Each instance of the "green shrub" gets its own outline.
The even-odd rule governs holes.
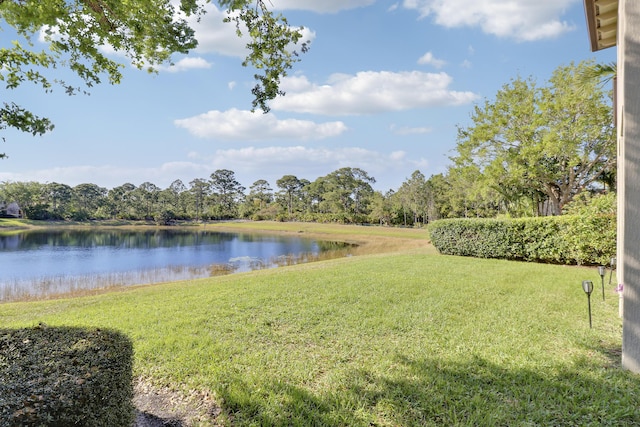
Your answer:
[[[508,241],[504,239],[506,222],[498,220],[471,220],[444,220],[433,222],[429,228],[432,242],[441,253],[484,258],[508,258]]]
[[[615,217],[610,215],[598,215],[594,216],[569,216],[563,236],[568,247],[568,252],[571,259],[575,260],[577,264],[608,265],[611,257],[616,255],[616,242],[617,234]]]
[[[169,225],[173,224],[176,220],[176,215],[172,210],[168,209],[163,209],[163,210],[155,215],[154,218],[155,223],[159,225]]]
[[[572,263],[566,259],[567,249],[566,244],[562,237],[563,222],[565,221],[565,217],[538,217],[536,218],[524,218],[511,220],[510,232],[507,237],[510,239],[512,251],[509,258],[512,259],[536,262],[553,263]]]
[[[585,192],[564,208],[570,219],[567,225],[566,233],[564,237],[569,247],[571,257],[581,264],[593,264],[608,265],[611,257],[615,255],[617,230],[615,221],[616,215],[616,195],[611,193],[593,196]]]
[[[65,327],[49,327],[42,325],[33,328],[19,329],[0,329],[0,426],[89,426],[96,427],[131,426],[134,419],[132,376],[132,365],[133,351],[131,341],[121,333],[107,330]]]
[[[608,214],[566,216],[512,219],[451,219],[435,221],[428,226],[432,243],[443,254],[489,258],[496,258],[551,263],[589,265],[608,264],[610,257],[615,255],[616,243],[616,216]]]

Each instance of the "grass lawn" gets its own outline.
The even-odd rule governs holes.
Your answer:
[[[223,409],[217,423],[236,426],[437,426],[603,426],[640,425],[640,377],[620,369],[621,324],[616,293],[606,284],[606,301],[601,301],[600,278],[595,269],[476,259],[437,255],[426,242],[423,230],[390,230],[387,236],[381,228],[333,226],[348,240],[370,236],[389,252],[374,253],[307,264],[185,282],[163,284],[86,297],[37,302],[0,304],[0,326],[20,327],[38,324],[95,326],[120,330],[135,342],[135,374],[186,393],[208,392]],[[592,279],[596,288],[592,297],[593,329],[589,328],[586,296],[580,287],[582,279]],[[331,227],[301,224],[287,231],[331,234]]]

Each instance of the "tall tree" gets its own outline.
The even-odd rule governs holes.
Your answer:
[[[426,184],[426,177],[418,169],[412,173],[411,177],[404,181],[396,193],[399,197],[404,210],[412,213],[412,222],[414,225],[420,222],[428,222],[427,211],[427,206],[429,194]]]
[[[75,218],[80,220],[92,218],[94,217],[97,210],[103,202],[107,194],[107,189],[92,183],[84,183],[73,187],[73,197],[75,208],[74,214]]]
[[[534,80],[517,78],[500,90],[493,101],[485,101],[484,105],[476,107],[472,116],[473,125],[459,129],[457,149],[458,154],[454,159],[457,167],[476,166],[489,186],[501,194],[506,201],[511,202],[523,197],[535,199],[538,194],[544,194],[553,214],[560,214],[564,205],[576,195],[604,176],[615,168],[615,137],[610,100],[596,81],[586,82],[582,75],[592,63],[588,61],[576,65],[572,64],[557,68],[546,86],[539,87]],[[584,90],[587,83],[590,87]]]
[[[195,218],[197,221],[203,218],[203,213],[205,212],[206,202],[208,196],[210,192],[210,184],[207,180],[198,178],[193,180],[189,184],[190,186],[188,190],[189,195],[190,195],[195,215]]]
[[[55,77],[53,69],[66,67],[74,72],[82,86],[89,88],[105,79],[112,84],[120,83],[122,65],[104,54],[100,46],[108,46],[128,57],[136,67],[152,70],[159,65],[170,61],[173,53],[186,53],[197,46],[194,29],[189,26],[188,17],[203,15],[207,1],[185,0],[77,0],[73,1],[1,0],[0,5],[0,30],[5,25],[12,28],[22,38],[0,49],[0,80],[6,81],[6,89],[15,89],[25,82],[33,82],[49,92],[57,83],[72,95],[82,89],[71,83],[61,81]],[[279,88],[280,80],[299,58],[292,48],[301,38],[301,28],[290,28],[283,16],[272,12],[263,0],[218,0],[216,3],[230,12],[226,21],[235,22],[238,35],[247,35],[249,53],[242,65],[256,68],[253,106],[268,112],[267,101],[282,93]],[[42,134],[52,129],[53,125],[49,119],[38,116],[24,107],[5,100],[0,108],[0,130],[11,127],[34,134]],[[49,48],[38,52],[32,49],[37,35],[42,35]],[[300,49],[305,52],[307,47],[305,42]]]
[[[289,216],[292,216],[293,214],[294,199],[302,187],[302,183],[296,176],[292,175],[285,175],[277,180],[276,184],[281,190],[283,195],[286,202],[287,211]]]
[[[123,185],[115,187],[108,191],[107,196],[108,215],[112,218],[129,218],[132,211],[130,203],[131,193],[136,189],[135,185],[128,183],[123,184]]]
[[[320,177],[315,180],[306,186],[306,190],[309,201],[308,210],[313,213],[326,213],[330,211],[328,204],[326,203],[324,195],[325,195],[327,191],[325,187],[326,179],[325,177]]]
[[[391,201],[392,191],[387,192],[386,194],[376,191],[373,195],[371,203],[371,211],[369,215],[370,221],[374,223],[378,223],[381,225],[389,225],[391,222],[392,210]]]
[[[150,182],[144,182],[133,191],[131,195],[135,200],[138,210],[138,217],[148,220],[152,219],[155,214],[155,206],[157,202],[160,191],[160,188]]]
[[[185,200],[184,196],[187,189],[183,182],[179,179],[172,182],[167,190],[171,196],[171,205],[173,210],[177,215],[181,217],[185,216],[186,212],[186,207]]]
[[[58,219],[62,219],[66,218],[69,211],[73,196],[73,189],[69,185],[53,182],[45,185],[43,190],[50,207],[51,217]]]
[[[264,178],[256,181],[250,186],[248,198],[251,202],[257,204],[258,209],[263,209],[266,205],[272,201],[273,195],[273,191],[268,182]]]
[[[244,197],[245,188],[236,180],[234,171],[224,169],[220,169],[211,174],[210,186],[214,204],[215,215],[220,218],[237,218],[238,212],[238,205]]]
[[[547,195],[555,214],[560,214],[564,206],[578,194],[616,168],[616,138],[613,117],[613,110],[605,98],[604,92],[596,82],[583,94],[581,71],[588,66],[584,64],[577,67],[571,66],[557,68],[550,80],[551,85],[542,90],[541,112],[546,125],[542,140],[544,156],[539,156],[539,165],[546,165],[536,175],[542,191]]]
[[[356,217],[366,212],[366,207],[373,194],[373,189],[370,184],[375,183],[375,178],[369,176],[367,172],[359,168],[344,167],[333,172],[324,177],[324,187],[326,191],[324,195],[325,200],[331,204],[335,213],[340,213],[345,214],[350,217],[350,220],[356,220]]]
[[[435,220],[447,217],[446,194],[448,190],[449,186],[443,174],[431,175],[425,184],[428,189],[428,198],[427,207],[429,214],[428,213],[430,220]]]

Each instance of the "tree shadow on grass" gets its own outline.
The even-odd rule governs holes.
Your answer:
[[[527,368],[503,367],[479,357],[472,357],[467,361],[443,366],[440,361],[431,359],[411,360],[405,357],[398,357],[399,361],[407,370],[405,375],[379,379],[380,399],[391,399],[395,409],[392,420],[399,425],[476,425],[495,426],[532,425],[581,425],[640,425],[640,412],[637,407],[640,378],[620,370],[606,374],[593,372],[594,365],[587,363],[557,368],[547,368],[533,371]]]
[[[504,367],[477,356],[469,356],[466,360],[454,363],[428,357],[413,359],[403,355],[395,355],[395,368],[385,376],[364,370],[356,370],[337,380],[335,389],[321,394],[315,394],[304,388],[287,384],[260,385],[260,392],[240,381],[233,381],[220,394],[224,401],[224,409],[234,421],[234,425],[287,426],[371,426],[386,425],[409,426],[587,426],[640,426],[640,377],[617,368],[607,368],[588,360],[579,360],[570,366],[549,366],[534,370],[510,366]]]

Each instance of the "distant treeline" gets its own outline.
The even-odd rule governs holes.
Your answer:
[[[248,189],[236,180],[234,171],[224,169],[217,170],[207,179],[196,178],[187,184],[177,179],[167,188],[161,188],[148,181],[138,185],[128,183],[109,189],[90,183],[71,186],[62,183],[0,182],[0,202],[18,204],[25,218],[39,220],[72,220],[76,221],[109,219],[150,220],[163,224],[178,220],[262,219],[352,223],[373,223],[387,225],[412,225],[424,223],[440,217],[428,198],[427,181],[422,173],[416,171],[397,190],[383,194],[372,189],[375,179],[362,169],[346,167],[337,170],[312,182],[288,174],[276,181],[275,191],[266,180],[257,180]]]
[[[117,219],[154,221],[160,224],[168,224],[177,221],[192,221],[238,219],[351,223],[365,223],[396,226],[411,226],[422,225],[438,219],[467,217],[488,218],[504,215],[521,217],[542,215],[540,207],[548,202],[544,197],[528,198],[525,193],[519,203],[522,210],[515,216],[501,200],[498,194],[487,189],[484,199],[466,197],[461,190],[472,188],[477,182],[454,181],[444,174],[434,175],[427,179],[418,169],[394,191],[383,193],[372,188],[375,179],[362,169],[345,167],[318,178],[313,182],[290,175],[285,175],[276,181],[275,191],[267,180],[257,180],[247,189],[236,180],[234,171],[224,169],[217,170],[207,179],[194,179],[186,185],[180,180],[176,180],[167,188],[163,189],[150,182],[144,182],[138,186],[128,183],[109,189],[90,183],[81,184],[74,187],[62,183],[14,182],[0,182],[0,206],[17,203],[24,218],[39,220],[72,220],[76,221]],[[592,188],[580,193],[586,197],[599,191]],[[584,204],[585,198],[581,196],[579,203]]]

